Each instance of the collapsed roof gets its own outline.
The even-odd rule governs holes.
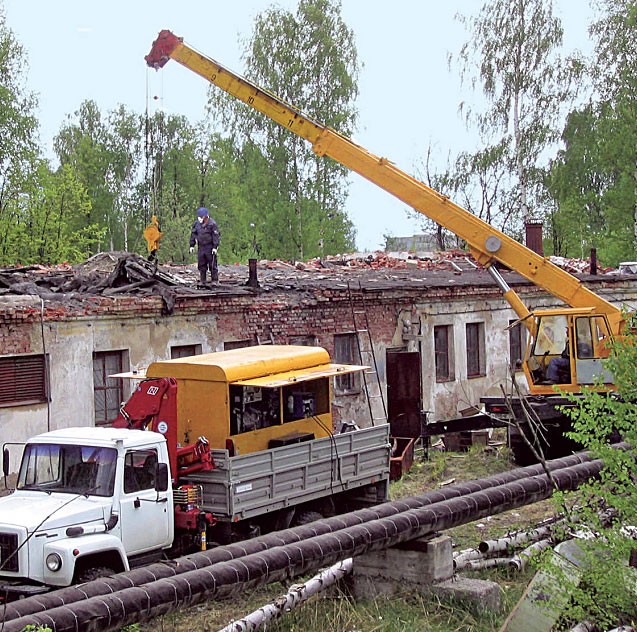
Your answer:
[[[319,286],[346,289],[349,282],[377,289],[402,287],[413,284],[430,286],[476,284],[476,272],[481,270],[467,253],[457,250],[417,255],[404,252],[387,253],[381,252],[348,254],[295,263],[262,260],[257,263],[256,272],[257,277],[250,280],[249,265],[219,265],[220,284],[205,288],[198,287],[199,274],[195,265],[155,264],[138,255],[125,252],[102,252],[77,265],[61,264],[52,266],[32,265],[0,269],[0,296],[15,295],[36,295],[46,301],[80,301],[89,296],[145,295],[162,297],[166,313],[172,313],[176,297],[186,296],[250,294],[275,290],[301,290]],[[554,257],[552,262],[572,273],[586,273],[590,270],[586,261]],[[480,274],[480,283],[491,285],[488,275]],[[518,283],[526,283],[520,276]]]

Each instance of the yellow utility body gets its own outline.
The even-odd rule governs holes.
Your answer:
[[[177,384],[176,416],[177,442],[182,445],[193,444],[199,436],[206,437],[212,449],[222,449],[232,446],[236,454],[245,454],[291,443],[329,436],[333,430],[332,407],[332,378],[338,375],[365,370],[365,366],[336,364],[331,362],[327,350],[319,347],[285,345],[263,345],[156,362],[150,365],[146,371],[146,378],[173,378]]]

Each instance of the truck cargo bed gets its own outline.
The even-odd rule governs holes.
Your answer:
[[[313,500],[371,484],[384,482],[386,488],[389,480],[390,458],[389,424],[362,429],[249,454],[230,457],[227,450],[212,450],[215,470],[193,474],[185,477],[183,482],[201,485],[203,489],[203,510],[211,513],[219,520],[240,520]]]

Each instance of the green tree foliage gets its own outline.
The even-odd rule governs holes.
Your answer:
[[[608,251],[603,245],[606,226],[604,192],[608,187],[610,178],[600,167],[607,149],[606,144],[598,142],[598,119],[593,107],[588,106],[570,113],[562,136],[565,148],[559,152],[551,167],[547,180],[548,188],[557,205],[549,218],[553,253],[563,256],[587,257],[591,247],[598,247],[600,259],[609,262]],[[631,228],[618,224],[612,229],[625,232]]]
[[[37,139],[38,125],[34,112],[37,103],[35,97],[25,91],[23,86],[26,57],[23,49],[7,26],[4,13],[0,8],[0,263],[14,263],[22,258],[20,252],[24,240],[30,238],[28,191],[34,189],[38,165],[38,154]]]
[[[475,18],[461,18],[471,32],[471,37],[462,47],[458,56],[463,78],[480,87],[488,106],[483,112],[474,112],[462,103],[468,121],[476,124],[484,147],[474,154],[461,155],[453,171],[455,189],[469,191],[468,199],[476,200],[471,206],[496,223],[521,234],[521,220],[543,217],[542,192],[543,170],[547,150],[556,142],[563,109],[572,97],[573,80],[581,74],[582,64],[577,58],[563,59],[559,55],[563,33],[560,21],[553,13],[551,0],[488,0]]]
[[[140,132],[141,124],[140,117],[120,105],[116,110],[110,113],[107,122],[106,149],[108,157],[108,169],[105,174],[106,184],[112,199],[112,207],[107,217],[109,224],[107,231],[112,244],[121,244],[122,249],[128,251],[143,230],[144,224],[143,212],[139,205],[136,185],[139,179],[139,169],[142,145]]]
[[[107,230],[106,243],[98,243],[98,249],[114,250],[122,248],[123,244],[117,243],[113,229],[117,224],[117,219],[113,215],[115,200],[106,175],[110,171],[111,155],[109,149],[107,125],[97,104],[91,100],[83,102],[75,113],[69,116],[54,139],[54,149],[61,166],[68,166],[84,186],[91,200],[91,205],[78,220],[85,227],[96,225]]]
[[[150,210],[149,214],[155,214],[163,220],[168,216],[177,217],[198,206],[200,201],[205,195],[201,190],[202,184],[197,172],[198,168],[196,154],[196,136],[195,129],[184,116],[168,115],[160,111],[145,121],[146,136],[145,143],[146,178],[144,189],[150,192],[149,200]]]
[[[40,171],[38,196],[29,207],[42,210],[34,217],[31,243],[31,260],[43,263],[55,263],[64,261],[75,263],[86,260],[92,253],[95,245],[104,239],[105,229],[100,229],[97,224],[85,224],[81,219],[90,213],[91,202],[83,185],[77,178],[69,166],[63,166],[55,173],[51,173],[47,165],[42,165]]]
[[[333,253],[353,248],[354,234],[353,227],[344,210],[347,188],[347,170],[333,161],[315,156],[306,142],[239,102],[229,99],[212,88],[210,95],[210,109],[232,133],[239,147],[250,146],[247,154],[239,150],[240,155],[265,165],[269,174],[262,170],[256,177],[274,186],[254,201],[262,220],[253,223],[258,227],[258,242],[264,256],[297,259]],[[257,16],[253,33],[246,51],[246,75],[256,83],[263,86],[316,119],[346,135],[350,136],[358,116],[352,102],[357,93],[358,64],[352,31],[342,21],[339,1],[333,0],[301,0],[295,14],[278,8],[271,8]],[[255,148],[263,154],[263,159],[256,159]]]
[[[597,248],[600,260],[606,265],[615,265],[621,261],[634,259],[637,240],[637,186],[634,154],[637,143],[637,5],[631,0],[604,0],[596,3],[601,14],[590,30],[595,43],[595,51],[591,66],[591,74],[595,88],[594,97],[588,104],[571,113],[563,135],[565,147],[554,163],[550,180],[551,191],[560,206],[555,219],[563,255],[577,255],[593,246]],[[576,235],[568,231],[573,225],[578,227]]]
[[[578,406],[564,410],[574,419],[572,437],[605,463],[600,477],[577,491],[561,495],[558,500],[562,506],[571,509],[572,529],[580,533],[587,532],[595,537],[577,540],[588,556],[583,582],[573,589],[567,616],[573,621],[591,620],[604,630],[637,620],[637,568],[628,569],[629,556],[637,549],[634,529],[637,524],[637,468],[636,464],[637,428],[637,337],[632,333],[614,343],[609,359],[605,363],[605,368],[613,373],[617,390],[615,395],[591,391],[585,393],[583,399],[567,396]],[[620,438],[632,447],[624,450],[613,448],[609,440]],[[634,332],[636,323],[633,318],[629,329]]]
[[[161,260],[182,263],[188,261],[188,239],[194,217],[193,210],[202,205],[206,197],[205,191],[207,187],[206,178],[199,175],[206,172],[200,165],[208,159],[197,155],[198,146],[206,141],[197,135],[197,129],[183,116],[169,115],[159,111],[144,120],[144,158],[145,169],[139,189],[139,201],[143,222],[148,222],[153,214],[158,216],[163,234],[159,256]]]

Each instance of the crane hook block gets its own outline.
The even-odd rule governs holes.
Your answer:
[[[147,65],[157,70],[163,67],[169,60],[171,55],[179,44],[183,42],[183,38],[179,38],[169,30],[162,30],[159,34],[157,38],[153,43],[150,53],[145,58]]]

